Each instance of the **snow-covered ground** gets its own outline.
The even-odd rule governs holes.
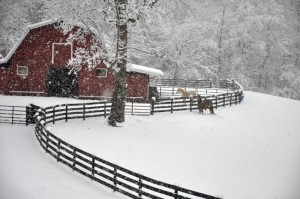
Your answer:
[[[24,106],[28,105],[32,103],[38,105],[42,107],[50,106],[59,104],[72,103],[92,102],[94,100],[83,100],[71,98],[55,97],[44,97],[24,96],[8,96],[0,95],[0,104],[3,105],[20,106]]]
[[[158,113],[153,116],[126,116],[126,122],[121,127],[115,128],[107,126],[105,118],[95,118],[84,120],[71,120],[67,123],[58,121],[55,125],[49,125],[52,133],[73,144],[100,157],[147,176],[208,194],[230,199],[300,199],[300,101],[291,100],[268,95],[249,92],[245,92],[245,98],[242,104],[215,110],[216,115],[201,115],[195,111],[191,113],[187,111],[170,113]],[[4,178],[0,178],[0,187],[3,183],[7,188],[0,188],[0,195],[3,189],[24,191],[20,188],[26,181],[26,174],[30,175],[51,169],[52,172],[40,173],[47,176],[46,185],[39,187],[39,193],[47,194],[51,191],[42,192],[42,189],[52,189],[55,194],[56,184],[47,182],[54,172],[60,172],[52,175],[61,180],[71,177],[73,183],[82,183],[95,188],[95,184],[73,172],[53,159],[40,148],[32,133],[33,127],[18,127],[6,125],[1,125],[0,142],[0,154],[1,158],[0,177],[4,171]],[[15,103],[40,103],[33,98],[27,102],[24,97],[10,97],[0,96],[0,104]],[[10,150],[20,155],[26,149],[30,150],[25,154],[34,154],[21,158],[13,158],[6,152]],[[24,165],[28,160],[35,161],[35,155],[43,159],[25,170],[19,165]],[[43,106],[56,101],[43,98],[38,98],[43,100]],[[14,187],[15,180],[9,179],[9,175],[22,181]],[[99,188],[97,192],[109,194],[109,190]],[[62,195],[74,190],[70,186]],[[12,144],[20,147],[20,151],[13,149]],[[12,160],[16,162],[14,167],[10,168]],[[37,185],[43,183],[40,178]],[[120,196],[112,193],[113,197]],[[91,197],[76,197],[80,198],[93,198]],[[10,135],[7,131],[13,131]],[[62,192],[57,190],[58,195]]]
[[[57,163],[52,157],[45,153],[39,145],[34,135],[34,126],[27,127],[22,125],[18,125],[0,124],[0,199],[73,199],[77,198],[102,199],[109,199],[126,198],[117,193],[113,193],[111,189],[108,189],[102,186],[97,183],[93,182],[77,173]]]

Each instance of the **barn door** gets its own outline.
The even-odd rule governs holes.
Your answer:
[[[50,96],[64,97],[77,96],[78,94],[78,83],[77,76],[69,71],[69,69],[63,68],[50,68],[52,69],[48,69],[47,76],[47,83],[46,81],[47,89],[47,95]]]

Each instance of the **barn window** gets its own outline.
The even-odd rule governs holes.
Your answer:
[[[102,68],[100,69],[96,69],[96,73],[97,77],[107,77],[107,69],[106,68]]]
[[[23,76],[27,76],[28,74],[28,67],[26,66],[18,66],[17,69],[17,75]]]

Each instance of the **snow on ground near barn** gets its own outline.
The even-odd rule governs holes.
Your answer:
[[[90,102],[94,100],[81,100],[72,98],[52,97],[43,97],[23,96],[8,96],[0,95],[0,103],[1,105],[20,106],[26,106],[32,103],[38,105],[42,107],[50,106],[60,104],[71,103],[75,103]]]
[[[34,126],[13,125],[5,124],[0,124],[0,198],[3,199],[58,199],[66,199],[85,198],[94,199],[99,198],[103,199],[126,198],[117,194],[113,194],[111,190],[104,187],[75,172],[73,172],[68,168],[56,163],[54,159],[43,151],[34,135]]]
[[[67,123],[59,122],[52,126],[50,131],[67,141],[98,156],[132,170],[153,178],[209,194],[231,199],[293,199],[300,198],[300,101],[291,100],[257,93],[245,92],[245,100],[240,104],[215,110],[216,115],[200,115],[195,111],[191,113],[187,111],[168,113],[158,113],[153,116],[126,116],[126,123],[118,128],[107,127],[105,118],[92,118],[85,121],[79,120],[71,120]],[[40,195],[52,193],[48,198],[67,198],[71,191],[79,191],[78,186],[86,185],[81,188],[85,191],[90,185],[92,190],[88,194],[98,193],[100,198],[108,197],[111,192],[93,183],[54,160],[51,156],[42,151],[33,134],[33,127],[1,125],[0,134],[0,155],[1,159],[0,170],[0,198],[2,198],[1,194],[16,191],[20,196],[27,189]],[[25,105],[32,102],[43,106],[64,103],[72,99],[50,98],[0,96],[0,104]],[[35,175],[40,176],[46,175],[46,182],[39,179],[34,182],[32,179],[38,179]],[[19,158],[12,158],[7,151],[19,154]],[[56,185],[53,179],[61,181],[70,183]],[[67,184],[72,184],[63,191],[59,189]],[[28,165],[27,159],[38,163]],[[31,183],[37,190],[29,188]],[[25,165],[27,169],[22,169],[21,165]],[[89,196],[76,198],[94,198]],[[120,195],[111,194],[112,198]],[[16,150],[12,145],[19,146]],[[27,190],[26,194],[33,194]],[[27,154],[26,158],[22,154]],[[44,173],[40,171],[49,171]]]

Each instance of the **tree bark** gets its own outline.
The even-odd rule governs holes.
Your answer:
[[[115,0],[116,11],[117,15],[117,41],[116,64],[116,75],[115,84],[112,101],[112,106],[110,115],[108,118],[108,124],[112,126],[117,126],[117,123],[125,122],[125,107],[126,95],[127,91],[126,90],[126,74],[127,52],[128,35],[127,24],[127,10],[128,0]]]
[[[222,69],[223,65],[222,60],[223,51],[222,47],[223,48],[222,44],[223,38],[223,32],[225,21],[226,8],[227,4],[227,0],[225,0],[225,3],[223,7],[221,23],[220,30],[220,35],[218,41],[218,70],[217,75],[220,76],[221,74]]]

